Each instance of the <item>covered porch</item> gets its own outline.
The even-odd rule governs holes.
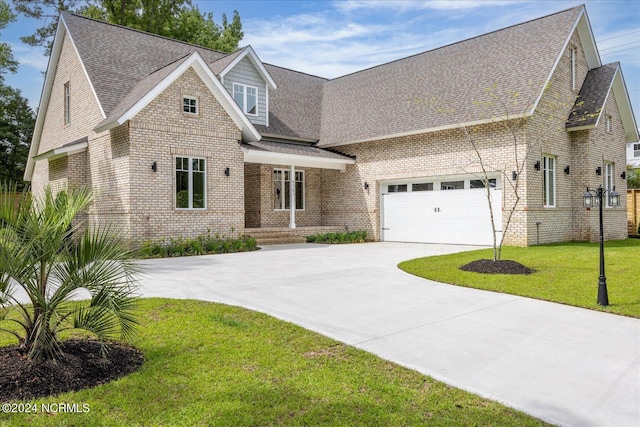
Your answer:
[[[355,164],[355,159],[344,155],[315,147],[311,143],[291,142],[259,141],[241,145],[244,154],[245,170],[244,182],[245,216],[245,232],[250,235],[270,235],[264,240],[273,240],[284,239],[284,235],[304,241],[304,236],[321,232],[344,230],[344,225],[325,224],[322,219],[322,173],[340,173],[345,171],[347,166]],[[328,231],[312,231],[317,228],[321,229],[326,226]],[[300,228],[300,232],[291,232]]]

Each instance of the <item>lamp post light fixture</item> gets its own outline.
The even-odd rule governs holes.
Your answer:
[[[598,284],[598,292],[597,303],[602,306],[609,306],[605,272],[604,255],[604,239],[603,216],[603,206],[606,201],[606,196],[608,192],[610,202],[610,206],[620,206],[620,195],[616,192],[615,187],[612,190],[604,189],[601,184],[597,189],[587,189],[583,196],[584,207],[589,208],[593,207],[595,205],[599,207],[600,259],[600,272]]]

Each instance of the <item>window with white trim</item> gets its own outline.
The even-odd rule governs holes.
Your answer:
[[[633,152],[634,152],[633,156],[636,157],[640,157],[640,143],[634,143],[633,146]]]
[[[605,182],[606,198],[606,202],[605,206],[609,207],[613,207],[611,197],[611,193],[614,187],[614,182],[613,178],[614,174],[614,164],[606,161],[605,166]]]
[[[64,99],[64,123],[65,125],[69,125],[71,121],[70,108],[70,82],[66,82],[64,85],[64,95],[63,93]]]
[[[283,169],[274,169],[273,173],[274,209],[277,210],[285,210],[290,209],[290,171]],[[304,171],[295,171],[295,204],[296,210],[305,210],[305,182]]]
[[[188,157],[176,157],[175,162],[175,195],[176,209],[205,209],[206,205],[206,173],[205,168],[206,162],[204,158]]]
[[[235,101],[245,114],[250,115],[258,115],[257,104],[257,94],[258,92],[256,87],[235,83],[233,85],[233,97]]]
[[[610,133],[612,130],[612,119],[611,115],[606,115],[605,127],[606,131],[606,132]]]
[[[184,113],[197,115],[198,113],[198,98],[190,96],[183,96],[182,110]]]
[[[555,165],[556,161],[555,157],[545,155],[543,158],[543,172],[544,170],[543,184],[544,188],[543,189],[544,207],[555,207],[556,203],[556,193],[555,189],[556,181]]]
[[[572,90],[576,90],[577,83],[576,80],[576,68],[577,52],[577,48],[571,45],[570,50],[570,62],[571,84],[571,88]]]

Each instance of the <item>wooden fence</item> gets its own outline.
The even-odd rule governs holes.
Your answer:
[[[638,235],[638,228],[640,225],[640,189],[628,189],[627,192],[627,208],[628,230],[628,235]]]
[[[18,192],[20,193],[15,193],[11,194],[11,192],[8,196],[8,199],[14,203],[18,203],[17,202],[21,196],[22,197],[24,193]],[[4,198],[0,197],[0,203],[4,203]]]

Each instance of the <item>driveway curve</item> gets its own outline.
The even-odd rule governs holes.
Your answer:
[[[577,426],[640,426],[640,320],[520,297],[453,286],[417,278],[399,270],[396,265],[403,260],[475,249],[467,246],[389,243],[368,243],[355,245],[290,245],[268,246],[258,252],[150,260],[144,261],[145,276],[141,282],[143,296],[204,300],[240,306],[266,313],[370,352],[455,386],[501,402],[555,424]]]

